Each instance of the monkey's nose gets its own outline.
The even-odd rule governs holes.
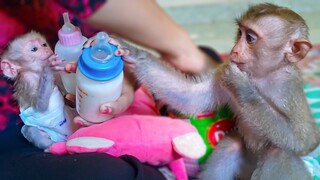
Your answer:
[[[230,55],[230,61],[237,63],[239,62],[238,53],[234,52],[233,51]]]

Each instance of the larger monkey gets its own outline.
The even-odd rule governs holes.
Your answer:
[[[239,28],[235,44],[230,55],[230,61],[213,70],[196,78],[177,71],[172,67],[158,60],[153,56],[122,42],[119,43],[124,49],[124,59],[134,64],[137,77],[144,84],[160,99],[175,109],[187,114],[196,114],[215,110],[218,106],[229,104],[237,116],[237,124],[238,130],[222,139],[207,162],[206,166],[200,176],[203,179],[276,179],[312,179],[300,157],[309,153],[320,143],[320,132],[312,116],[302,89],[303,83],[295,63],[304,58],[312,46],[308,40],[308,28],[303,18],[291,10],[268,3],[252,6],[236,21]]]

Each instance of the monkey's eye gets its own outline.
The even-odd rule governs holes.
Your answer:
[[[43,47],[47,47],[48,46],[47,43],[43,43],[42,45]]]
[[[33,52],[35,52],[39,49],[37,47],[33,47],[31,50]]]
[[[249,44],[251,44],[255,42],[257,38],[254,34],[247,33],[249,34],[246,35],[246,39]]]

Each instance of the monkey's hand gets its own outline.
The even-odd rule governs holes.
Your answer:
[[[133,65],[137,63],[140,59],[143,59],[148,57],[148,53],[140,49],[139,49],[133,45],[130,44],[121,39],[116,37],[112,37],[109,42],[112,44],[116,45],[118,49],[117,52],[115,52],[118,56],[122,56],[122,59],[127,63],[131,65]]]
[[[57,54],[54,54],[50,56],[49,59],[51,69],[55,71],[62,71],[64,70],[64,66],[65,60],[60,58],[59,58]]]
[[[241,95],[243,89],[249,90],[252,86],[247,73],[240,70],[237,66],[237,65],[231,62],[227,63],[229,64],[224,65],[222,72],[221,78],[222,86],[226,88],[233,96],[237,97]]]
[[[132,65],[136,63],[137,59],[136,57],[138,57],[141,52],[141,50],[140,50],[132,45],[131,45],[120,38],[116,37],[117,36],[110,35],[109,39],[109,43],[114,45],[117,47],[117,51],[114,52],[114,55],[118,56],[122,56],[122,59],[126,62],[130,64],[131,67]],[[95,44],[96,36],[92,36],[94,37],[89,38],[84,45],[84,48],[87,48]]]

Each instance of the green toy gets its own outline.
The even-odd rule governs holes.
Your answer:
[[[304,91],[309,105],[312,113],[320,129],[320,87],[315,85],[309,84],[306,83],[304,86]],[[306,165],[312,174],[314,178],[314,180],[320,180],[320,150],[318,150],[313,156],[309,156],[303,157],[303,159],[306,164]]]

